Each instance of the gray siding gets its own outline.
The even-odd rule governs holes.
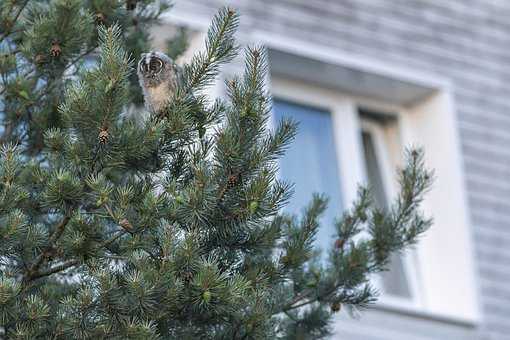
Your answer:
[[[510,215],[510,1],[506,0],[245,0],[230,1],[209,0],[179,0],[175,10],[209,17],[221,4],[228,3],[239,8],[243,15],[243,29],[248,30],[253,25],[268,32],[338,48],[384,61],[442,75],[452,80],[461,141],[475,245],[482,316],[482,323],[475,329],[446,322],[380,311],[370,312],[359,321],[346,321],[345,329],[339,331],[342,339],[510,339]]]

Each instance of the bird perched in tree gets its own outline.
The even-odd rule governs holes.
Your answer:
[[[162,52],[154,51],[141,54],[141,58],[138,64],[137,70],[139,81],[143,91],[144,99],[146,108],[153,113],[158,114],[162,112],[175,93],[178,84],[179,74],[178,67],[171,58]]]

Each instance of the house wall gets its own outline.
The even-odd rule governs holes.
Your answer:
[[[460,136],[471,223],[473,229],[481,318],[477,325],[473,325],[421,315],[380,309],[366,313],[358,321],[347,318],[336,326],[341,339],[510,339],[510,213],[510,90],[507,81],[510,81],[510,1],[504,0],[236,0],[232,1],[210,0],[178,0],[171,16],[209,19],[217,8],[227,3],[240,9],[242,16],[242,32],[248,36],[253,27],[271,34],[305,41],[376,59],[388,63],[440,75],[450,80],[457,112],[458,132]]]

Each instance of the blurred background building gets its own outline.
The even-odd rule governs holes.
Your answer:
[[[288,210],[297,211],[306,204],[312,191],[326,192],[332,199],[317,240],[325,247],[331,242],[332,230],[327,223],[349,205],[356,193],[357,183],[368,183],[373,188],[378,206],[387,207],[398,188],[393,170],[402,162],[403,149],[410,144],[425,148],[427,165],[435,169],[437,180],[424,205],[427,214],[434,216],[435,224],[414,250],[394,257],[390,273],[373,278],[383,295],[377,305],[356,319],[341,311],[335,322],[335,339],[403,339],[408,340],[449,339],[510,339],[510,148],[510,0],[180,0],[153,35],[158,45],[176,25],[190,29],[191,51],[200,47],[212,15],[225,4],[238,8],[242,14],[239,38],[243,44],[264,44],[268,49],[270,68],[268,83],[274,96],[274,119],[289,115],[301,122],[298,138],[281,163],[281,176],[296,183],[296,194]],[[240,61],[226,68],[224,78],[243,69]],[[219,86],[212,90],[220,96],[224,88]]]

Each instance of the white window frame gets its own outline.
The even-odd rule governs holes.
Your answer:
[[[331,115],[334,127],[333,131],[338,164],[342,204],[344,209],[348,209],[357,195],[358,184],[367,184],[364,155],[361,135],[361,131],[368,131],[373,137],[382,177],[384,190],[390,205],[397,192],[395,170],[401,164],[397,163],[398,157],[398,150],[394,150],[391,156],[386,140],[385,131],[375,123],[360,118],[359,107],[383,108],[394,114],[397,120],[401,108],[371,100],[347,95],[340,92],[321,88],[317,86],[310,87],[300,82],[280,77],[271,77],[271,90],[274,98],[288,101],[295,104],[309,106],[327,110]],[[403,257],[404,269],[408,280],[411,298],[405,298],[382,293],[380,297],[378,303],[395,308],[421,308],[421,294],[417,277],[417,270],[412,269],[415,265],[412,253],[407,252]],[[377,276],[373,278],[378,288],[382,287],[381,278]]]
[[[424,146],[427,166],[435,168],[437,175],[454,176],[460,164],[456,164],[453,173],[448,167],[452,160],[460,162],[458,155],[454,157],[456,144],[436,149],[436,145],[442,142],[449,144],[448,140],[441,140],[441,136],[451,135],[454,127],[448,120],[441,116],[429,116],[430,122],[423,121],[425,115],[450,109],[448,97],[441,93],[413,108],[398,106],[381,101],[343,93],[338,90],[326,88],[279,76],[272,76],[270,88],[274,98],[328,110],[332,115],[343,206],[347,209],[357,196],[358,184],[366,184],[361,134],[362,128],[368,126],[360,120],[359,108],[367,108],[374,111],[395,113],[397,121],[398,145],[390,145],[391,151],[387,158],[389,164],[381,168],[389,169],[402,164],[404,147],[411,145]],[[408,276],[414,300],[386,295],[381,296],[375,307],[380,309],[411,313],[417,315],[474,324],[478,318],[476,292],[472,279],[472,267],[470,247],[466,239],[470,235],[467,227],[465,203],[462,189],[451,197],[456,214],[452,215],[445,214],[444,207],[452,206],[452,202],[446,203],[443,199],[439,205],[435,200],[451,188],[443,179],[427,196],[423,205],[426,214],[434,217],[437,224],[443,225],[454,218],[461,220],[450,231],[444,232],[434,226],[418,244],[415,255],[406,257],[406,266],[416,266],[416,274]],[[443,260],[450,266],[462,265],[460,276],[458,271],[447,272],[444,268],[438,268],[438,256],[451,257],[452,251],[466,258],[453,261]],[[396,176],[387,172],[384,176],[389,195],[396,195]],[[445,155],[436,155],[440,150],[445,151],[452,159],[443,165]],[[436,245],[437,240],[444,237],[450,237],[449,241],[444,241],[439,249]],[[438,127],[434,124],[442,124],[442,134],[435,134]],[[455,301],[461,304],[447,309]],[[382,131],[378,131],[379,139],[383,138]],[[460,238],[461,242],[456,246],[455,241]],[[431,130],[424,131],[424,124]],[[458,190],[461,184],[456,183]]]
[[[398,191],[396,176],[396,169],[402,165],[398,160],[400,157],[399,153],[402,148],[398,139],[398,129],[393,128],[398,124],[398,116],[401,114],[397,112],[391,112],[392,117],[396,122],[390,126],[384,128],[381,124],[362,117],[360,119],[361,128],[359,133],[364,132],[371,135],[375,150],[378,167],[381,173],[382,185],[388,203],[390,206],[397,195]],[[400,254],[402,260],[410,294],[409,298],[388,294],[383,291],[382,277],[376,275],[373,279],[381,292],[379,302],[385,305],[400,308],[413,308],[418,309],[422,308],[423,299],[421,288],[419,284],[419,274],[417,257],[417,253],[413,249],[409,249]],[[364,182],[368,184],[367,171],[365,168],[364,173]],[[357,100],[353,100],[355,104]]]

